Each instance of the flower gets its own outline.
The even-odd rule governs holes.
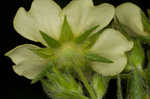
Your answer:
[[[130,34],[135,37],[139,37],[141,38],[148,39],[150,42],[150,22],[147,18],[143,11],[142,12],[141,8],[134,4],[129,2],[125,3],[124,3],[120,5],[116,8],[116,16],[120,23],[124,25],[133,31],[131,32],[127,32]]]
[[[31,8],[28,12],[22,7],[18,10],[16,15],[14,19],[14,27],[18,33],[24,37],[37,42],[40,42],[47,47],[49,47],[45,39],[47,39],[48,35],[54,41],[59,41],[61,37],[62,32],[61,30],[64,25],[65,20],[66,18],[71,29],[66,33],[71,33],[72,31],[73,36],[71,35],[70,37],[76,38],[86,31],[90,29],[94,26],[99,25],[92,33],[97,33],[109,24],[114,16],[115,10],[113,6],[109,4],[105,3],[94,7],[92,0],[74,0],[69,3],[66,7],[62,9],[52,0],[34,0],[32,4]],[[119,31],[110,28],[105,30],[101,33],[99,38],[97,40],[89,50],[91,52],[97,53],[97,54],[112,60],[113,63],[92,62],[92,67],[95,71],[104,75],[114,75],[121,72],[127,64],[127,59],[125,53],[131,49],[133,45],[133,42],[127,40]],[[43,58],[32,52],[30,49],[40,49],[37,46],[29,44],[26,44],[19,46],[5,54],[12,59],[15,64],[13,67],[14,71],[19,75],[24,76],[30,79],[34,79],[44,68],[47,63],[52,60]],[[53,49],[58,55],[57,61],[62,64],[67,60],[65,55],[70,55],[74,51],[77,56],[80,49],[82,54],[82,48],[79,47],[79,50],[76,51],[76,45],[75,47],[75,52],[73,46],[68,44],[68,46],[62,45],[63,47],[57,49]],[[67,37],[68,34],[63,34],[63,37]],[[71,42],[70,40],[66,42]],[[45,38],[44,40],[44,36],[45,34]],[[42,33],[39,32],[42,31]]]

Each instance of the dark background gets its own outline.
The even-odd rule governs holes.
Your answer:
[[[13,63],[11,61],[8,57],[4,57],[3,55],[10,50],[15,47],[22,44],[29,43],[40,45],[39,43],[36,43],[28,40],[22,37],[18,34],[17,34],[13,28],[13,19],[16,13],[18,8],[22,6],[26,8],[28,10],[30,7],[32,0],[6,0],[6,5],[3,5],[6,7],[1,9],[1,11],[5,10],[4,11],[8,14],[1,19],[1,23],[2,25],[0,34],[1,32],[0,40],[2,40],[0,43],[0,66],[0,73],[1,75],[0,82],[2,82],[1,86],[0,87],[4,94],[2,92],[1,95],[4,95],[5,98],[3,99],[48,99],[48,98],[45,93],[44,93],[40,84],[41,83],[37,83],[32,85],[30,84],[30,80],[27,80],[26,78],[18,76],[18,75],[13,72],[12,67]],[[104,2],[110,3],[116,6],[124,2],[125,2],[129,1],[134,3],[141,7],[146,13],[146,8],[150,8],[150,6],[148,2],[150,0],[93,0],[95,5],[97,5]],[[109,89],[108,90],[108,94],[106,94],[105,99],[116,99],[116,89],[115,80],[112,80],[110,83]],[[72,0],[55,0],[62,8]],[[2,24],[2,22],[3,21],[4,21],[6,25]],[[6,9],[7,7],[7,11],[5,11]],[[4,13],[1,13],[1,14],[2,15]],[[3,4],[2,2],[1,5]],[[129,10],[131,9],[126,9]],[[4,28],[4,31],[2,31],[3,30]]]

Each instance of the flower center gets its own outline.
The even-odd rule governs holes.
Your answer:
[[[84,50],[77,45],[72,43],[68,43],[66,44],[65,44],[60,48],[56,51],[55,56],[55,62],[57,65],[58,66],[61,68],[67,67],[71,67],[75,65],[81,66],[84,65],[85,61],[84,54]]]

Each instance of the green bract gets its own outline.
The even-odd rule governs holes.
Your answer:
[[[77,84],[76,80],[72,77],[73,76],[67,73],[62,73],[58,70],[56,68],[52,68],[52,72],[51,73],[47,73],[46,75],[48,79],[49,80],[42,79],[42,84],[44,89],[48,96],[50,96],[50,98],[57,99],[89,99],[89,98],[83,95],[83,91],[81,86],[78,82]]]
[[[40,48],[36,46],[29,44],[22,45],[17,47],[11,51],[6,54],[8,56],[12,59],[15,64],[14,71],[18,74],[34,80],[33,82],[35,82],[39,79],[38,74],[41,78],[46,68],[51,69],[47,65],[51,61],[52,65],[63,69],[70,67],[78,68],[79,67],[85,67],[86,63],[90,63],[92,68],[97,72],[103,75],[109,76],[110,75],[115,75],[121,72],[125,67],[127,63],[127,59],[125,53],[131,49],[133,45],[133,42],[129,41],[118,31],[110,28],[103,30],[111,21],[114,15],[115,11],[114,7],[112,5],[105,3],[94,7],[92,0],[74,0],[69,3],[66,7],[62,9],[52,0],[34,0],[31,6],[31,8],[28,12],[22,7],[18,10],[16,15],[14,19],[14,27],[18,33],[24,37],[34,41],[42,43],[46,48]]]
[[[117,7],[116,10],[116,14],[117,18],[121,24],[122,24],[126,27],[132,31],[128,32],[129,34],[135,37],[139,37],[141,39],[145,41],[148,41],[149,43],[150,39],[150,22],[142,10],[136,5],[132,3],[131,3],[127,2],[129,3],[124,3]],[[127,10],[128,9],[130,10]]]
[[[109,79],[97,74],[96,73],[93,77],[93,79],[91,83],[92,86],[96,94],[97,98],[98,99],[102,99],[105,94],[106,93],[109,81]]]

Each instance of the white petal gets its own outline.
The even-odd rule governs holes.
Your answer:
[[[20,46],[19,46],[12,50],[7,53],[6,52],[6,56],[10,57],[15,64],[15,66],[13,66],[14,71],[19,75],[22,76],[29,78],[27,79],[32,79],[36,77],[44,68],[44,67],[47,62],[47,60],[43,60],[43,59],[36,55],[31,51],[29,49],[37,48],[39,47],[29,44],[25,44]]]
[[[116,15],[120,22],[125,25],[129,27],[131,29],[137,34],[141,36],[145,36],[149,35],[145,32],[144,33],[144,28],[143,26],[141,12],[142,10],[136,5],[132,3],[126,3],[122,4],[116,8]]]
[[[30,17],[30,15],[26,12],[24,8],[20,7],[22,8],[18,8],[20,9],[18,10],[16,15],[14,19],[14,27],[18,33],[27,38],[34,41],[40,41],[41,37],[40,39],[36,38],[36,35],[40,36],[39,35],[37,28],[37,25],[32,17]]]
[[[70,2],[63,10],[64,14],[66,15],[70,25],[71,25],[71,27],[74,33],[77,35],[84,32],[85,31],[94,26],[99,25],[100,25],[98,29],[96,30],[99,30],[103,28],[109,24],[113,17],[115,12],[114,9],[114,7],[112,5],[108,4],[105,3],[97,6],[94,6],[92,0],[74,0]]]
[[[43,43],[44,42],[39,32],[40,31],[42,31],[55,38],[58,38],[61,28],[62,21],[61,20],[63,16],[61,14],[61,9],[54,1],[50,0],[34,0],[31,6],[31,8],[28,13],[23,9],[25,8],[20,8],[17,13],[14,20],[14,27],[18,33],[19,33],[23,36],[31,40],[38,41]]]
[[[96,53],[113,61],[113,63],[104,63],[94,62],[93,65],[93,69],[99,73],[100,73],[107,76],[108,75],[114,75],[120,73],[125,67],[127,63],[127,59],[125,53],[125,52],[129,51],[133,47],[133,43],[132,41],[128,41],[120,32],[113,29],[106,29],[100,36],[96,43],[92,48],[91,50]]]

